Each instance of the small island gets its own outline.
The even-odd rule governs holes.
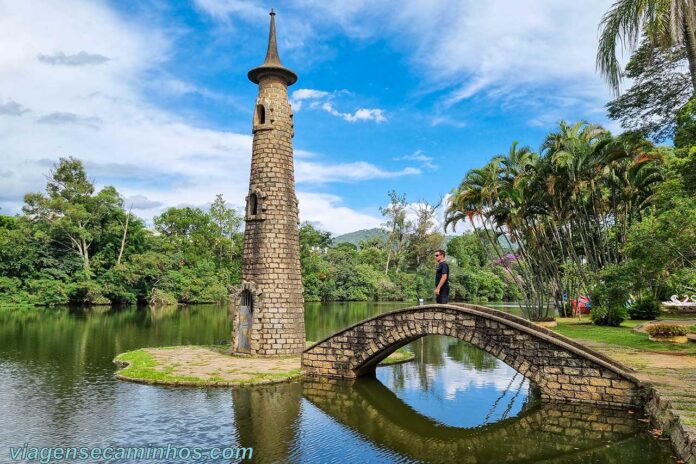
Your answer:
[[[121,380],[154,385],[204,387],[233,387],[259,385],[285,382],[295,380],[302,376],[300,356],[272,357],[233,355],[229,345],[185,345],[168,347],[144,348],[126,352],[117,356],[114,361],[121,369],[114,375]],[[411,351],[401,348],[382,361],[381,365],[388,365],[402,363],[413,360],[415,356]]]

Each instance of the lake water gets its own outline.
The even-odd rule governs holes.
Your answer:
[[[644,423],[628,412],[591,407],[540,403],[533,385],[501,361],[467,344],[448,337],[426,337],[407,346],[417,358],[409,363],[378,368],[376,377],[351,383],[335,381],[308,381],[262,387],[231,389],[201,389],[148,386],[115,380],[113,358],[122,351],[151,346],[214,343],[229,339],[230,327],[226,306],[203,305],[186,308],[142,309],[0,309],[0,463],[10,462],[10,447],[105,446],[254,447],[253,462],[304,463],[344,462],[571,463],[674,463],[668,443],[651,438]],[[350,324],[379,313],[406,305],[402,303],[307,303],[306,308],[307,340],[318,340]],[[230,458],[204,462],[230,462]]]

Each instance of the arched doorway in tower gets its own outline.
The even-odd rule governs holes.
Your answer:
[[[250,341],[253,317],[253,296],[250,290],[243,290],[240,296],[240,304],[238,322],[236,333],[236,351],[243,352],[250,352]]]

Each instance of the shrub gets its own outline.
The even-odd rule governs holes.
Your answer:
[[[35,279],[29,280],[27,284],[29,293],[34,304],[42,306],[49,306],[65,304],[69,303],[69,299],[66,286],[63,282],[56,280],[48,279],[42,278],[44,279]]]
[[[175,296],[171,294],[161,290],[157,288],[154,288],[148,301],[150,305],[155,306],[162,306],[177,305],[177,300]]]
[[[619,326],[626,318],[628,314],[625,304],[628,299],[631,283],[630,275],[625,268],[616,265],[606,268],[600,275],[599,283],[590,291],[590,298],[592,306],[591,313],[591,318],[594,324],[606,326]]]
[[[592,322],[597,325],[617,327],[626,319],[627,311],[623,306],[615,306],[617,305],[608,307],[606,306],[593,307],[590,314]]]
[[[655,320],[661,313],[661,303],[652,297],[642,299],[631,306],[628,311],[631,319],[636,320]]]
[[[683,336],[687,334],[689,330],[686,326],[671,324],[655,324],[647,327],[646,332],[650,335],[654,337],[668,337]]]
[[[677,111],[675,119],[675,128],[674,143],[676,147],[686,147],[696,145],[696,100],[692,97],[684,106]]]
[[[105,296],[102,286],[97,282],[89,280],[83,280],[67,285],[67,292],[71,303],[90,305],[110,305],[111,301]]]
[[[691,326],[690,327],[689,329],[691,333],[696,333],[696,324]]]

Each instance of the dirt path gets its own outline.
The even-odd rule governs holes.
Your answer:
[[[161,369],[168,369],[171,375],[179,377],[195,377],[205,381],[212,380],[239,383],[248,383],[260,377],[272,377],[301,369],[300,368],[300,357],[267,358],[261,357],[231,356],[205,347],[193,346],[183,346],[169,349],[143,349],[156,360]]]

